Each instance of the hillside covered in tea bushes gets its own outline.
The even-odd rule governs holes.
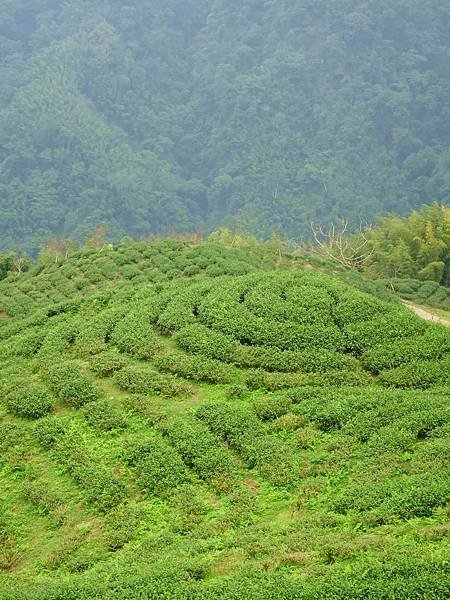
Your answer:
[[[443,600],[448,596],[449,404],[450,330],[421,320],[382,287],[360,277],[355,285],[324,272],[302,259],[258,246],[250,250],[227,248],[219,244],[167,240],[79,250],[65,260],[33,262],[28,272],[7,276],[0,284],[0,600],[76,600],[157,598],[175,600],[305,600],[416,599]]]
[[[310,235],[310,221],[327,224],[343,216],[355,227],[391,212],[403,215],[425,202],[448,202],[450,190],[450,59],[450,5],[447,0],[239,0],[127,0],[33,0],[2,0],[0,12],[0,250],[22,248],[30,253],[52,237],[82,239],[95,227],[104,223],[115,242],[124,235],[143,236],[153,233],[208,231],[225,225],[247,229],[264,239],[274,231],[295,240]]]

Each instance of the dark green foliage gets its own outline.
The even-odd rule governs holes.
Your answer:
[[[374,348],[364,353],[361,359],[364,366],[375,373],[377,373],[383,370],[400,366],[413,361],[422,360],[431,360],[443,357],[450,352],[450,334],[447,328],[438,326],[436,327],[430,327],[423,335],[410,337],[404,340],[402,339],[388,343],[375,346]]]
[[[182,418],[173,418],[160,424],[161,430],[181,456],[186,464],[196,472],[199,477],[209,482],[219,490],[228,489],[235,479],[236,471],[236,466],[230,455],[217,441],[216,437],[212,435],[204,425],[193,419]]]
[[[145,441],[133,443],[126,453],[125,459],[130,466],[136,471],[138,484],[150,495],[165,496],[178,486],[190,480],[189,473],[187,469],[176,450],[169,445],[166,441],[157,436],[153,436]]]
[[[168,374],[161,374],[156,371],[143,367],[133,365],[124,368],[115,374],[114,381],[123,389],[135,393],[157,393],[166,396],[176,396],[190,393],[191,389],[189,385],[176,377]]]
[[[192,356],[176,352],[174,353],[162,354],[155,359],[155,364],[160,371],[167,372],[189,379],[211,383],[228,383],[232,377],[232,369],[227,365],[218,360],[210,359],[200,355],[196,356]]]
[[[126,421],[119,411],[113,408],[108,400],[102,399],[90,403],[83,407],[82,411],[88,423],[95,428],[104,431],[119,430],[126,427]]]
[[[440,360],[420,361],[416,360],[406,365],[382,372],[379,379],[383,385],[389,387],[410,388],[425,389],[435,384],[444,384],[450,382],[450,358]]]
[[[69,362],[65,362],[48,367],[46,370],[46,380],[59,399],[74,407],[80,407],[99,398],[99,392],[93,385],[88,377],[77,364]]]
[[[27,6],[6,4],[1,10],[4,66],[0,95],[2,99],[0,122],[4,144],[0,157],[3,166],[0,235],[5,248],[18,243],[35,250],[43,240],[67,235],[81,239],[98,223],[107,222],[110,236],[118,239],[128,232],[136,236],[158,232],[207,230],[226,223],[249,227],[267,238],[272,231],[284,231],[290,238],[308,235],[310,221],[327,221],[346,216],[355,227],[363,219],[393,210],[404,213],[427,198],[447,199],[448,134],[445,103],[449,77],[441,62],[446,53],[446,37],[449,9],[445,0],[410,5],[340,1],[339,6],[323,5],[311,11],[309,5],[283,2],[237,7],[208,0],[174,5],[167,14],[163,7],[89,3],[89,23],[80,18],[78,5],[56,4],[47,0]],[[127,258],[127,245],[121,245],[124,275],[132,278],[137,271]],[[240,272],[237,265],[210,264],[211,274]],[[100,266],[85,269],[86,278],[95,285],[102,273]],[[92,248],[103,237],[98,233],[90,238]]]
[[[53,400],[47,389],[43,386],[39,384],[30,384],[10,393],[5,399],[5,403],[9,412],[18,417],[33,419],[39,419],[52,411],[53,405]]]
[[[287,397],[272,397],[268,397],[262,398],[253,402],[253,408],[258,417],[264,420],[274,420],[290,411],[293,402]]]
[[[127,366],[128,362],[127,358],[115,352],[103,352],[93,357],[90,361],[90,368],[98,377],[110,377],[116,372]]]
[[[225,403],[205,404],[197,410],[197,417],[206,423],[213,433],[221,437],[242,456],[250,468],[257,467],[272,484],[283,486],[292,484],[296,477],[295,463],[290,450],[282,445],[276,438],[272,437],[254,414],[244,408],[237,408]]]

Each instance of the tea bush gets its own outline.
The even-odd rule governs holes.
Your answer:
[[[126,426],[125,418],[121,415],[119,411],[111,406],[110,402],[105,399],[101,399],[90,403],[82,408],[82,411],[88,423],[95,428],[102,431],[107,431],[124,429]]]
[[[82,436],[78,430],[69,424],[61,425],[56,419],[43,422],[37,430],[37,438],[45,447],[50,449],[52,455],[65,469],[83,490],[87,501],[104,514],[120,503],[125,495],[125,486],[123,482],[106,468],[99,463],[97,459],[91,456],[84,445]]]
[[[176,352],[164,354],[157,357],[154,362],[159,370],[179,375],[184,378],[211,383],[227,383],[233,378],[233,372],[229,366],[217,360],[207,358],[203,356],[192,356]]]
[[[151,438],[141,442],[136,442],[129,447],[124,457],[127,463],[136,471],[138,484],[150,495],[165,496],[178,486],[189,481],[191,477],[185,465],[176,450],[169,445],[166,441],[156,436],[152,436]]]
[[[241,455],[249,468],[257,467],[266,478],[274,485],[286,486],[291,484],[297,475],[295,466],[291,451],[285,447],[277,438],[273,438],[258,418],[248,410],[217,402],[213,404],[207,404],[200,407],[196,414],[201,421],[205,422],[211,431],[223,439]]]
[[[381,372],[379,379],[384,386],[391,387],[408,388],[425,389],[439,383],[448,383],[450,380],[450,358],[445,359],[425,361],[413,361],[403,366]]]
[[[361,358],[362,363],[366,368],[375,373],[403,365],[407,363],[415,361],[439,359],[450,353],[450,334],[446,328],[439,326],[431,327],[422,335],[398,340],[385,344],[378,345],[363,354]]]
[[[217,438],[211,434],[204,425],[193,419],[175,417],[160,423],[159,427],[183,459],[186,464],[196,472],[199,477],[210,483],[218,489],[229,488],[235,478],[236,472],[236,466],[231,456],[218,442]]]
[[[231,337],[221,333],[213,331],[201,324],[195,324],[181,329],[174,337],[179,347],[188,352],[201,354],[209,358],[220,360],[227,362],[232,362],[233,358],[239,346],[238,342]]]
[[[121,320],[112,331],[111,338],[111,342],[117,346],[120,350],[134,354],[141,358],[151,358],[162,349],[162,343],[152,328],[145,309],[135,311]]]
[[[270,421],[282,416],[290,411],[292,407],[292,402],[289,398],[283,397],[266,397],[253,401],[253,409],[259,418],[265,421]]]
[[[90,368],[98,377],[110,377],[115,373],[128,365],[128,359],[123,355],[113,352],[103,352],[91,358],[90,363]]]
[[[135,365],[130,365],[117,372],[114,377],[114,381],[123,389],[135,393],[155,393],[171,397],[188,394],[192,391],[189,385],[176,377],[168,374],[163,374],[148,368]]]
[[[29,384],[27,386],[12,392],[5,398],[5,403],[9,412],[18,417],[33,419],[39,419],[52,411],[53,407],[53,399],[46,388],[39,384]]]
[[[45,370],[45,375],[47,382],[59,399],[74,407],[80,407],[99,398],[99,392],[91,382],[86,374],[82,372],[79,366],[70,362],[65,362],[51,366]]]

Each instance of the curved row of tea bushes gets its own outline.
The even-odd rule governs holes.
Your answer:
[[[179,486],[191,480],[191,475],[179,454],[170,444],[155,432],[151,437],[133,442],[125,452],[124,458],[127,463],[136,473],[138,485],[148,494],[165,497],[173,492]]]
[[[283,350],[270,346],[251,346],[242,344],[230,336],[211,329],[201,324],[193,324],[179,330],[175,335],[178,346],[188,352],[197,353],[212,358],[231,363],[243,368],[261,368],[269,371],[292,372],[297,371],[306,373],[311,372],[320,372],[338,369],[350,369],[356,366],[356,361],[351,357],[326,349],[310,349],[301,351]]]
[[[414,361],[432,360],[442,358],[450,353],[450,331],[444,327],[439,326],[429,326],[422,335],[414,336],[378,345],[363,354],[361,358],[362,363],[366,368],[375,373],[385,370],[401,366]]]
[[[403,366],[381,372],[379,379],[382,385],[389,387],[425,389],[429,388],[435,385],[448,385],[450,382],[450,357],[440,360],[434,360],[422,361],[416,360]]]
[[[186,383],[175,376],[168,374],[162,374],[150,368],[144,367],[137,365],[131,365],[122,369],[115,374],[114,379],[115,383],[122,389],[134,393],[144,393],[142,394],[153,393],[160,394],[164,396],[174,397],[191,393],[191,387]]]
[[[105,378],[113,376],[118,371],[125,367],[129,364],[129,360],[124,356],[116,352],[111,352],[107,351],[95,355],[90,360],[90,369],[96,376]]]
[[[213,404],[206,404],[197,409],[196,416],[207,425],[210,430],[225,441],[242,457],[249,468],[257,468],[261,473],[273,486],[288,486],[292,484],[298,475],[295,460],[292,449],[287,447],[275,436],[271,435],[255,414],[244,408],[239,408],[223,402],[217,402]]]
[[[19,387],[11,392],[5,397],[4,401],[8,411],[13,415],[17,417],[29,419],[38,419],[48,414],[53,410],[54,400],[46,387],[38,383],[28,383]]]
[[[83,441],[82,434],[68,422],[54,417],[48,417],[38,422],[35,431],[37,439],[44,448],[50,451],[53,458],[60,463],[77,484],[83,489],[88,503],[104,513],[109,511],[122,502],[126,494],[126,490],[124,482],[99,463],[97,458],[91,455]]]
[[[44,376],[49,386],[60,400],[76,408],[78,408],[88,403],[99,399],[100,393],[87,376],[76,363],[68,362],[61,362],[44,369]]]
[[[211,434],[207,427],[193,418],[183,417],[174,417],[159,423],[159,428],[181,456],[186,464],[202,479],[209,483],[219,491],[230,490],[236,480],[237,466],[230,454],[219,442],[217,438]]]
[[[189,355],[178,352],[170,352],[156,357],[153,362],[159,371],[170,373],[181,376],[186,379],[215,384],[228,383],[233,380],[234,372],[230,366],[220,361],[207,358],[201,355]]]

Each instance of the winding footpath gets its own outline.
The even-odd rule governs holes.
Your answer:
[[[440,317],[430,312],[422,307],[415,304],[406,300],[402,300],[403,304],[418,315],[420,317],[425,320],[432,321],[450,327],[450,320]]]

